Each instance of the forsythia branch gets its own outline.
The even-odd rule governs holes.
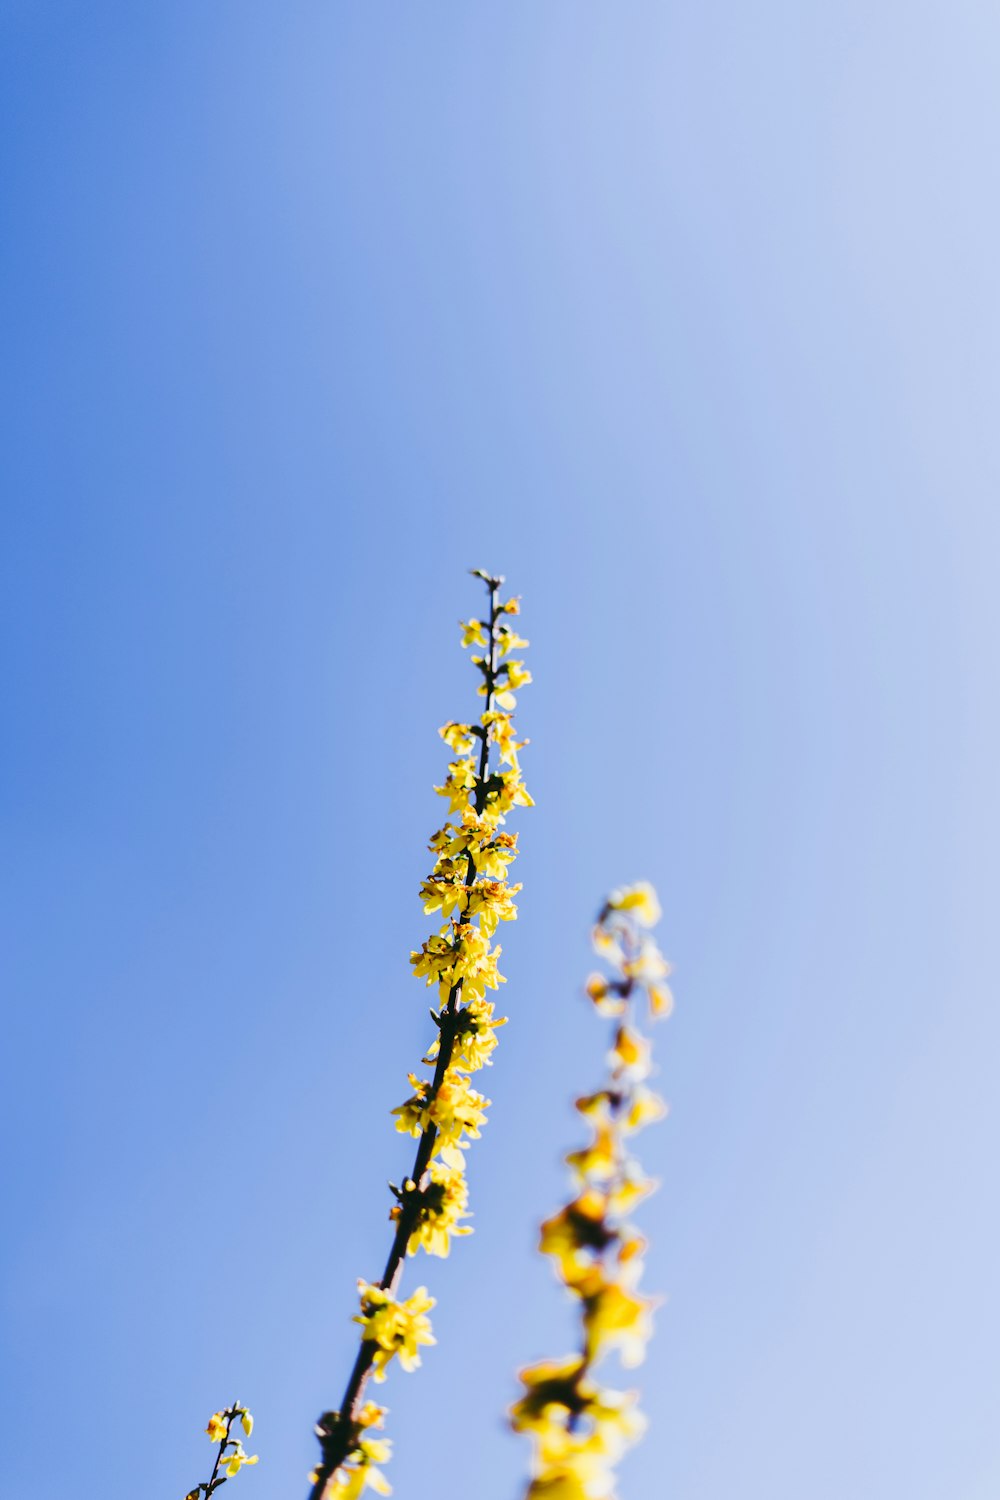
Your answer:
[[[230,1407],[212,1414],[205,1430],[210,1440],[219,1445],[210,1479],[201,1483],[188,1492],[184,1500],[201,1500],[202,1495],[206,1499],[228,1479],[238,1474],[244,1465],[255,1465],[258,1461],[258,1455],[246,1455],[241,1439],[231,1438],[231,1430],[238,1417],[245,1436],[249,1437],[253,1428],[253,1418],[249,1411],[235,1401]]]
[[[670,969],[647,931],[659,920],[660,908],[652,886],[641,884],[613,892],[602,908],[593,934],[595,949],[611,968],[611,975],[593,974],[585,987],[598,1012],[614,1021],[608,1079],[602,1088],[577,1100],[576,1108],[593,1129],[587,1146],[566,1156],[575,1183],[572,1199],[542,1225],[540,1249],[555,1261],[558,1278],[578,1302],[582,1329],[580,1352],[527,1367],[519,1373],[526,1392],[511,1410],[511,1426],[533,1439],[533,1473],[526,1500],[614,1500],[614,1463],[644,1430],[635,1392],[620,1392],[598,1384],[592,1370],[609,1350],[617,1349],[622,1365],[635,1366],[643,1359],[655,1301],[638,1295],[645,1241],[625,1217],[655,1187],[626,1149],[626,1138],[666,1113],[666,1105],[645,1081],[650,1073],[650,1045],[635,1023],[636,1001],[644,993],[651,1018],[668,1014],[673,1002],[665,982]]]
[[[500,1020],[484,995],[504,981],[496,966],[500,948],[489,946],[498,923],[516,917],[513,898],[521,887],[508,884],[506,871],[516,855],[516,837],[501,830],[508,812],[532,804],[522,782],[512,715],[518,689],[531,681],[531,673],[510,653],[527,645],[508,622],[519,612],[518,599],[499,600],[502,579],[477,570],[489,593],[489,617],[462,622],[462,644],[483,649],[471,659],[482,678],[478,692],[486,701],[477,723],[448,722],[439,733],[454,754],[444,784],[435,790],[448,800],[450,817],[429,842],[436,863],[421,888],[425,913],[439,912],[445,923],[410,959],[416,975],[437,988],[440,1010],[431,1012],[438,1034],[424,1061],[434,1069],[429,1081],[411,1073],[412,1094],[395,1110],[397,1129],[418,1139],[411,1174],[393,1191],[395,1232],[380,1281],[359,1283],[361,1340],[339,1409],[325,1413],[316,1426],[322,1457],[313,1474],[310,1500],[355,1500],[367,1486],[384,1495],[389,1488],[379,1467],[389,1456],[389,1441],[366,1435],[383,1424],[384,1408],[364,1398],[369,1378],[381,1382],[393,1357],[407,1370],[420,1364],[420,1348],[434,1342],[427,1313],[435,1302],[421,1286],[405,1301],[396,1297],[405,1260],[422,1249],[431,1255],[447,1256],[451,1237],[470,1232],[464,1224],[468,1194],[464,1171],[468,1139],[478,1138],[490,1101],[470,1086],[469,1075],[490,1064]],[[491,750],[497,751],[497,768],[490,770]]]

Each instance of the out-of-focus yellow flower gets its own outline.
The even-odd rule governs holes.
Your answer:
[[[596,1360],[613,1347],[617,1347],[622,1364],[628,1367],[641,1363],[645,1355],[645,1347],[652,1332],[651,1315],[655,1302],[639,1297],[615,1282],[610,1282],[584,1301],[584,1320],[588,1352],[592,1360]]]
[[[667,1018],[672,1011],[674,1002],[672,993],[669,987],[662,983],[652,982],[647,985],[647,991],[651,1012],[654,1018]]]
[[[462,643],[463,649],[475,644],[484,648],[487,644],[486,630],[482,622],[475,618],[473,618],[466,622],[460,622],[462,629]]]
[[[519,635],[515,630],[505,624],[500,624],[498,634],[498,646],[501,659],[507,657],[512,649],[526,649],[531,644],[528,640]]]
[[[639,882],[632,885],[619,888],[612,892],[607,901],[607,906],[613,910],[627,912],[644,927],[652,927],[658,923],[662,914],[660,905],[654,888],[649,882]]]
[[[628,1070],[635,1078],[644,1077],[649,1073],[651,1048],[649,1041],[628,1025],[620,1025],[617,1031],[610,1056],[613,1068]]]
[[[593,1140],[585,1147],[567,1154],[565,1161],[582,1181],[592,1177],[603,1180],[612,1176],[618,1164],[620,1155],[615,1133],[609,1124],[597,1121]]]
[[[664,1118],[668,1112],[665,1100],[653,1090],[641,1085],[637,1085],[632,1091],[630,1100],[622,1121],[623,1128],[633,1132]]]
[[[387,1462],[391,1456],[391,1442],[387,1439],[361,1439],[345,1461],[334,1473],[326,1492],[325,1500],[357,1500],[367,1487],[382,1496],[391,1494],[391,1487],[377,1465]]]
[[[606,1223],[608,1196],[594,1188],[588,1188],[542,1224],[539,1245],[541,1251],[555,1259],[560,1276],[569,1286],[577,1283],[583,1273],[593,1262],[594,1255],[602,1253],[616,1238],[616,1231]]]
[[[585,992],[593,1002],[598,1013],[604,1016],[613,1017],[623,1015],[627,1008],[627,1002],[620,992],[616,984],[607,980],[604,976],[595,973],[589,976],[585,985]]]

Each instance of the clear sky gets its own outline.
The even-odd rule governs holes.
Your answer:
[[[622,1500],[994,1500],[1000,1486],[1000,1212],[997,1201],[998,626],[1000,18],[988,1],[422,2],[0,0],[4,489],[0,600],[3,665],[4,1232],[0,1490],[6,1496],[178,1499],[206,1470],[208,1412],[237,1395],[255,1410],[261,1465],[235,1481],[244,1500],[304,1497],[315,1415],[337,1401],[353,1351],[354,1279],[377,1273],[387,1248],[386,1186],[406,1157],[388,1116],[428,1035],[425,995],[406,962],[428,928],[416,898],[445,755],[434,730],[475,701],[454,623],[480,603],[468,567],[498,568],[522,596],[536,682],[521,701],[535,811],[522,817],[521,920],[504,934],[507,1028],[489,1083],[493,1117],[470,1162],[477,1233],[419,1272],[440,1300],[423,1371],[388,1381],[396,1500],[515,1500],[526,1454],[501,1426],[516,1364],[569,1346],[570,1318],[533,1247],[535,1223],[563,1194],[560,1154],[578,1135],[567,1101],[599,1076],[605,1035],[580,998],[590,917],[608,885],[648,877],[660,888],[679,1007],[657,1039],[671,1118],[642,1142],[663,1189],[646,1208],[650,1286],[669,1294],[641,1381],[652,1430],[622,1470]]]

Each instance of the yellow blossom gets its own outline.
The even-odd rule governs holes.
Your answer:
[[[594,1361],[612,1347],[618,1347],[622,1364],[630,1367],[641,1363],[651,1331],[651,1313],[655,1304],[652,1300],[638,1297],[618,1283],[608,1282],[585,1301],[584,1314],[588,1353]]]
[[[447,1257],[450,1250],[450,1237],[470,1234],[473,1230],[459,1221],[467,1217],[468,1187],[461,1167],[449,1166],[440,1161],[432,1161],[427,1171],[427,1180],[420,1189],[410,1178],[404,1182],[399,1201],[390,1216],[397,1221],[405,1212],[414,1226],[408,1241],[408,1254],[415,1254],[418,1248],[440,1257]]]
[[[649,1042],[637,1032],[625,1024],[618,1028],[610,1056],[614,1067],[628,1070],[635,1078],[644,1076],[649,1072],[651,1047]]]
[[[491,1054],[497,1045],[497,1040],[493,1033],[501,1026],[507,1024],[507,1018],[493,1019],[494,1004],[483,1000],[473,1000],[458,1010],[454,1024],[454,1042],[451,1063],[452,1067],[461,1071],[473,1072],[492,1064]],[[430,1064],[439,1054],[440,1038],[436,1038],[424,1061]]]
[[[644,927],[652,927],[658,923],[662,914],[660,905],[654,887],[648,882],[639,882],[633,885],[615,889],[608,898],[607,905],[611,910],[627,912]]]
[[[498,644],[501,658],[506,657],[511,650],[527,648],[530,644],[528,640],[519,635],[516,631],[501,623],[498,634]]]
[[[465,1147],[462,1135],[478,1138],[490,1101],[470,1086],[467,1078],[457,1070],[449,1069],[436,1092],[432,1090],[431,1085],[411,1074],[410,1079],[415,1094],[392,1112],[397,1116],[397,1130],[417,1136],[433,1124],[437,1130],[434,1150],[447,1164],[458,1167],[462,1161],[459,1151]]]
[[[373,1361],[374,1379],[384,1381],[387,1366],[393,1357],[398,1357],[404,1369],[409,1371],[420,1365],[420,1347],[435,1344],[426,1312],[435,1305],[435,1299],[429,1297],[425,1287],[420,1287],[406,1301],[396,1301],[384,1288],[362,1281],[358,1283],[362,1311],[354,1320],[362,1325],[362,1339],[376,1344]]]
[[[460,622],[462,626],[462,644],[463,648],[475,645],[485,647],[487,643],[487,637],[483,623],[475,617],[466,622]]]
[[[655,943],[651,939],[645,938],[635,956],[626,958],[622,965],[622,970],[626,977],[637,981],[645,985],[656,984],[667,977],[671,971],[671,967],[664,959]]]
[[[651,982],[646,985],[651,1012],[654,1018],[665,1018],[670,1015],[673,1008],[673,996],[670,989],[665,983]]]
[[[585,985],[585,992],[593,1002],[599,1014],[610,1017],[623,1015],[627,1008],[627,1002],[616,984],[595,973],[589,976]]]
[[[515,920],[517,913],[513,898],[522,888],[519,884],[511,886],[506,881],[482,879],[470,887],[464,914],[467,920],[479,917],[480,930],[491,937],[499,922]]]
[[[477,784],[477,768],[474,756],[460,756],[449,763],[447,778],[443,784],[434,788],[435,792],[449,799],[449,810],[453,812],[461,811],[468,806],[470,797]]]
[[[612,1175],[618,1163],[619,1153],[614,1130],[609,1123],[598,1120],[592,1141],[585,1147],[567,1154],[565,1161],[582,1180],[591,1176],[603,1179]]]
[[[205,1430],[211,1442],[216,1443],[223,1441],[228,1436],[228,1424],[223,1412],[217,1412],[212,1414]]]
[[[237,1443],[235,1451],[231,1454],[226,1454],[223,1461],[226,1465],[226,1472],[229,1477],[233,1477],[238,1474],[242,1466],[246,1465],[250,1466],[256,1465],[259,1460],[258,1455],[247,1455],[244,1451],[241,1443]]]
[[[657,1092],[638,1084],[632,1091],[627,1111],[623,1118],[623,1127],[631,1132],[638,1130],[665,1117],[667,1113],[667,1106],[665,1101]]]
[[[479,736],[474,727],[465,723],[450,721],[439,729],[439,735],[457,756],[464,756],[470,753]]]

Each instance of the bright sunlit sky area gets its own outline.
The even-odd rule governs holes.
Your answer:
[[[506,1030],[484,1088],[495,1104],[469,1164],[475,1235],[407,1272],[439,1298],[422,1370],[385,1383],[395,1500],[519,1500],[528,1447],[503,1427],[519,1364],[573,1347],[572,1315],[535,1248],[537,1222],[566,1195],[562,1156],[581,1136],[570,1100],[602,1077],[606,1032],[582,998],[590,920],[609,886],[643,878],[658,886],[677,1005],[655,1042],[670,1117],[640,1141],[661,1190],[637,1215],[651,1240],[645,1285],[664,1296],[646,1365],[634,1373],[651,1427],[620,1469],[620,1500],[994,1500],[1000,1490],[1000,1255],[997,959],[1000,384],[1000,15],[986,0],[777,0],[346,3],[342,0],[0,0],[4,506],[2,511],[3,1337],[0,1492],[12,1497],[177,1500],[210,1468],[207,1415],[237,1396],[254,1410],[260,1465],[234,1479],[229,1500],[305,1500],[315,1417],[338,1402],[355,1348],[356,1279],[379,1275],[388,1246],[388,1190],[412,1152],[390,1121],[432,1028],[407,956],[430,929],[417,897],[447,755],[436,726],[477,711],[456,622],[483,604],[470,567],[500,570],[520,596],[534,682],[518,703],[533,809],[518,816],[520,919],[503,931]]]

